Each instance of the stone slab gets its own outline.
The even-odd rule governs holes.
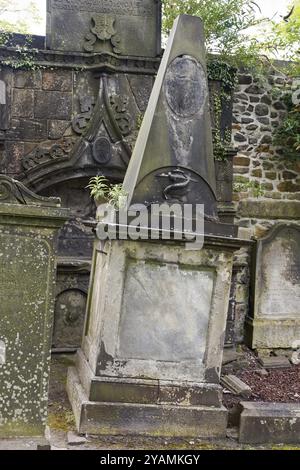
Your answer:
[[[230,374],[225,376],[221,377],[221,384],[229,390],[233,392],[234,394],[239,395],[245,398],[249,398],[251,395],[251,388],[240,379],[237,377],[233,375]]]
[[[47,0],[47,47],[54,50],[91,53],[92,52],[110,52],[117,55],[155,57],[160,54],[161,46],[161,7],[160,0]]]
[[[214,271],[189,267],[179,266],[172,264],[149,261],[142,261],[128,260],[125,283],[122,313],[119,329],[119,346],[117,354],[123,358],[145,360],[151,356],[151,360],[172,362],[193,361],[204,357],[214,282]],[[167,286],[168,295],[165,295]]]
[[[78,432],[83,434],[100,435],[136,435],[170,437],[200,437],[221,438],[226,436],[227,416],[226,408],[173,406],[169,405],[156,405],[95,402],[89,402],[80,383],[76,369],[69,369],[67,389],[75,417]]]
[[[284,356],[274,357],[276,356],[272,356],[268,357],[260,357],[259,359],[259,363],[266,369],[274,369],[291,367],[291,364],[288,358]]]
[[[240,419],[239,442],[249,444],[264,444],[268,443],[281,444],[300,444],[300,404],[275,403],[249,402],[241,402],[242,411]]]

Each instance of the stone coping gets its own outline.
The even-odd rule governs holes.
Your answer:
[[[285,219],[300,220],[300,201],[296,201],[255,199],[247,199],[240,202],[238,206],[237,215],[240,217],[254,218],[261,219]]]

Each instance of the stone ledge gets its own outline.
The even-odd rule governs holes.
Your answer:
[[[249,199],[241,201],[238,206],[237,215],[240,217],[254,218],[261,219],[267,219],[300,220],[300,201],[271,200],[257,200]]]
[[[240,418],[239,442],[250,444],[264,444],[268,443],[281,444],[295,444],[300,443],[300,404],[283,403],[241,402],[242,412]]]

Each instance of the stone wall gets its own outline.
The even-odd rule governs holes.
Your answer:
[[[274,225],[280,223],[295,222],[300,224],[300,158],[293,160],[286,157],[282,148],[276,147],[273,134],[286,114],[286,107],[280,98],[284,93],[296,85],[278,72],[273,72],[268,79],[263,81],[254,77],[249,73],[239,74],[239,83],[234,93],[233,122],[233,134],[232,138],[234,147],[238,149],[238,153],[234,160],[234,185],[235,189],[234,198],[237,210],[236,221],[246,235],[258,239],[264,237]],[[244,338],[244,323],[249,310],[249,294],[251,287],[251,261],[250,252],[244,250],[236,255],[235,260],[233,292],[234,304],[234,321],[231,326],[234,332],[230,335],[235,337],[235,341],[242,342]]]

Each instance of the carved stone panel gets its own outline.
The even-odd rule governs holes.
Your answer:
[[[155,57],[160,53],[161,17],[161,2],[156,0],[47,0],[47,44],[49,49],[78,52],[110,52],[117,55],[123,55]]]
[[[57,284],[56,293],[55,314],[52,347],[57,350],[62,349],[75,349],[80,347],[83,331],[86,306],[90,272],[90,262],[78,259],[60,259],[58,263]]]

